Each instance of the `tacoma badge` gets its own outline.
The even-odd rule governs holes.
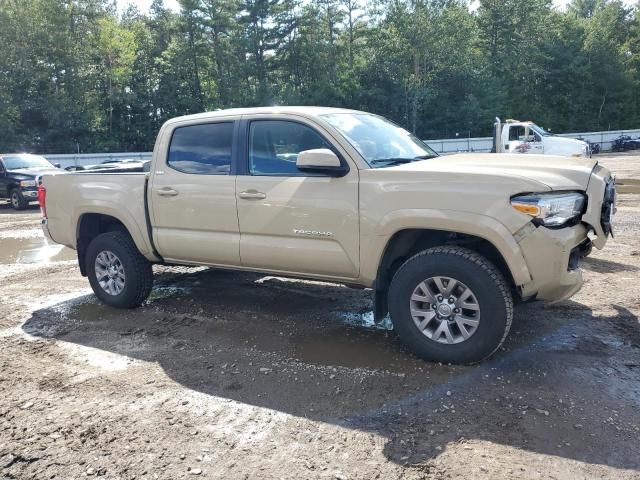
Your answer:
[[[312,230],[295,229],[293,230],[296,235],[310,236],[327,237],[332,237],[334,233],[330,232],[324,232]]]

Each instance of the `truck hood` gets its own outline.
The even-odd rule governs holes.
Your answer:
[[[544,138],[545,144],[552,146],[565,146],[571,148],[578,154],[583,152],[584,147],[588,145],[585,141],[580,140],[568,137],[564,137],[551,135]]]
[[[507,177],[535,182],[551,190],[586,190],[593,170],[598,161],[587,158],[541,155],[502,154],[466,153],[444,156],[435,158],[387,168],[383,170],[394,170],[406,172],[446,172],[458,175],[483,175]]]

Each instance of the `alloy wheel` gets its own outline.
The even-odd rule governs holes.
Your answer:
[[[434,276],[420,282],[415,288],[410,299],[410,307],[411,315],[415,324],[422,334],[434,341],[444,344],[457,344],[466,341],[477,331],[480,321],[480,306],[474,292],[463,283],[453,278],[441,276]]]
[[[124,268],[122,262],[113,252],[105,250],[100,252],[96,257],[94,267],[97,281],[103,290],[110,295],[115,296],[119,295],[124,289],[126,280]]]

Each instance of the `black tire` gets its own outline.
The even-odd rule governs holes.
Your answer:
[[[29,203],[18,189],[13,189],[10,193],[10,203],[12,207],[16,210],[23,210],[28,207]]]
[[[139,306],[149,297],[153,284],[153,278],[152,265],[138,250],[130,235],[126,232],[120,231],[114,231],[96,236],[89,244],[85,257],[86,271],[92,288],[97,297],[104,303],[117,308],[134,308]],[[123,290],[116,295],[110,294],[101,286],[97,277],[95,266],[97,256],[104,251],[113,253],[119,260],[124,270],[125,280]]]
[[[479,362],[491,356],[501,345],[509,332],[513,316],[513,299],[508,285],[500,271],[484,257],[466,248],[442,246],[425,250],[406,261],[395,273],[389,289],[389,309],[394,328],[402,341],[415,353],[424,359],[446,363],[466,364]],[[450,344],[438,342],[427,337],[412,318],[410,300],[415,288],[426,279],[438,276],[449,277],[462,283],[472,290],[480,309],[480,319],[475,331],[470,337],[460,343]]]

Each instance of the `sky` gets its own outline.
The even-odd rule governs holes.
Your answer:
[[[139,9],[143,12],[147,12],[153,0],[117,0],[118,5],[119,9],[123,10],[130,4],[137,5]],[[165,0],[165,6],[173,10],[178,11],[179,9],[178,0]],[[554,4],[559,7],[563,7],[567,5],[572,0],[554,0]],[[632,5],[636,0],[625,0],[626,5]]]

